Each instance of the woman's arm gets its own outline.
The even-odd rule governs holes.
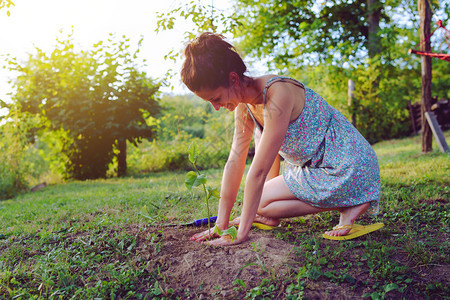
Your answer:
[[[276,157],[274,162],[266,178],[266,181],[270,180],[280,175],[280,168],[281,158],[279,154]],[[257,151],[261,137],[261,131],[257,130],[256,130],[253,137],[254,137],[255,145],[255,150]]]
[[[254,128],[254,124],[251,118],[246,118],[245,115],[247,112],[246,108],[243,104],[239,104],[235,111],[235,128],[232,145],[228,159],[224,169],[221,187],[218,214],[216,225],[219,229],[224,230],[228,228],[230,215],[237,196],[244,171],[249,147],[252,137]],[[195,235],[190,239],[193,240],[200,241],[205,240],[208,235],[206,230],[206,236],[204,232]]]

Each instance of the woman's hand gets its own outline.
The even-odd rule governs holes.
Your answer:
[[[219,238],[208,241],[202,242],[205,244],[206,244],[214,246],[227,246],[239,244],[244,242],[248,239],[247,237],[242,239],[243,238],[239,239],[238,237],[233,240],[232,241],[232,237],[229,235],[224,235]]]
[[[239,244],[247,240],[247,236],[243,238],[239,238],[239,236],[237,237],[233,240],[231,236],[226,234],[221,236],[217,233],[216,228],[217,227],[214,227],[209,230],[204,231],[193,235],[190,239],[192,241],[211,245],[216,246],[223,246]],[[209,231],[211,234],[211,239],[208,238],[210,238]]]
[[[208,230],[204,231],[193,235],[190,239],[192,241],[198,242],[202,242],[206,240],[211,236],[211,238],[219,237],[219,236],[216,231],[216,227],[215,226]]]

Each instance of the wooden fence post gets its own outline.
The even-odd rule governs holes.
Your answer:
[[[353,80],[349,79],[348,82],[348,104],[351,114],[351,121],[354,127],[355,126],[356,128],[356,116],[353,103],[355,99],[354,100],[354,96],[355,84]]]
[[[432,132],[426,118],[425,113],[431,111],[431,91],[432,69],[431,57],[427,56],[422,56],[421,81],[422,88],[421,97],[422,110],[421,114],[422,142],[422,152],[430,152],[432,149]],[[430,35],[431,12],[428,0],[418,0],[418,8],[421,22],[420,25],[420,29],[421,51],[431,51],[431,46],[430,41],[426,41],[426,38]]]

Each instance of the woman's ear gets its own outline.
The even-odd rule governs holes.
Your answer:
[[[234,86],[237,82],[238,84],[240,79],[239,76],[236,72],[230,72],[229,75],[229,86]]]

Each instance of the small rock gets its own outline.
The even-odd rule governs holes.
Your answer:
[[[226,290],[225,290],[221,292],[222,297],[226,298],[230,298],[229,297],[231,294],[231,292]]]
[[[213,260],[209,261],[205,264],[206,267],[210,267],[213,263]]]

